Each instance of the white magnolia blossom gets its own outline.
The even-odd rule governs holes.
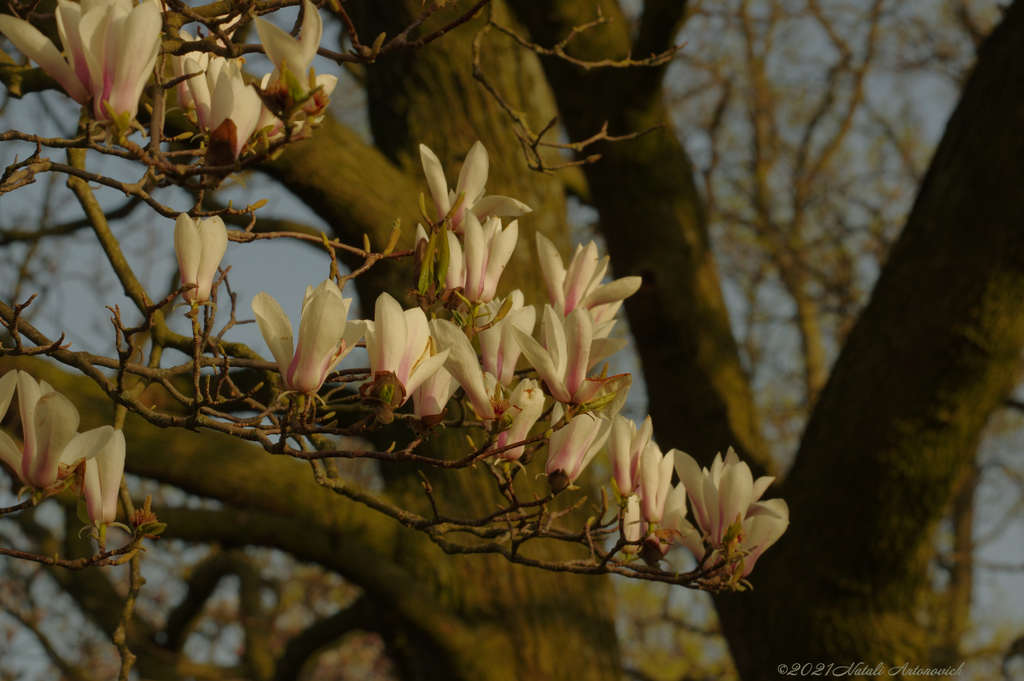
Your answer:
[[[413,393],[414,407],[414,415],[419,418],[435,416],[443,412],[449,400],[459,387],[458,383],[454,381],[450,373],[442,367],[436,371],[433,375],[425,380]]]
[[[513,324],[527,335],[532,335],[536,321],[536,309],[532,306],[524,306],[524,297],[521,291],[516,289],[507,297],[512,299],[511,308],[504,318],[478,334],[481,351],[481,357],[484,370],[494,376],[503,386],[510,387],[514,377],[515,367],[521,353],[521,349],[512,331]],[[492,319],[506,302],[494,300],[482,307],[486,317],[480,316],[485,321]]]
[[[610,257],[599,258],[596,244],[592,241],[585,245],[578,245],[567,270],[563,264],[562,257],[549,239],[538,231],[537,244],[540,264],[552,306],[560,316],[565,316],[580,307],[590,310],[595,320],[595,332],[598,337],[607,337],[615,323],[615,316],[624,299],[636,293],[642,282],[641,277],[635,276],[621,278],[605,284],[601,284],[609,268]]]
[[[703,540],[698,546],[696,542],[687,543],[698,560],[704,559],[704,543],[718,552],[725,550],[724,539],[730,527],[739,521],[742,527],[738,547],[748,553],[743,560],[742,578],[748,575],[763,552],[778,540],[788,526],[789,518],[788,506],[783,499],[759,500],[775,478],[766,476],[754,481],[748,465],[740,460],[731,447],[723,461],[720,454],[716,456],[710,469],[702,469],[693,458],[675,449],[675,468],[688,494],[698,529],[678,517],[671,525],[686,537],[688,533],[699,534]]]
[[[195,108],[200,129],[211,134],[221,128],[225,121],[231,120],[235,127],[235,137],[233,141],[233,155],[237,159],[255,131],[264,106],[256,90],[245,82],[238,60],[203,54],[200,62],[188,55],[182,58],[182,69],[185,74],[196,74],[186,82]]]
[[[317,8],[310,0],[303,0],[303,19],[298,38],[294,38],[285,30],[262,18],[256,18],[254,23],[267,56],[274,64],[275,68],[273,79],[280,79],[285,68],[295,77],[304,93],[309,91],[309,82],[308,73],[319,48],[323,30],[322,21]]]
[[[333,368],[355,347],[365,330],[364,322],[346,320],[352,300],[343,298],[340,289],[328,278],[315,289],[308,285],[303,301],[297,349],[293,343],[293,332],[291,322],[275,299],[264,292],[257,294],[251,305],[261,332],[276,361],[286,387],[299,393],[312,394],[318,391]]]
[[[88,518],[97,526],[113,523],[115,519],[120,487],[126,456],[126,444],[122,430],[116,430],[108,444],[97,452],[86,464],[83,488]]]
[[[24,442],[20,449],[6,433],[0,431],[0,458],[16,471],[24,484],[42,488],[50,487],[81,462],[94,457],[113,443],[115,432],[109,425],[78,434],[79,414],[73,404],[45,381],[37,382],[25,371],[10,371],[0,379],[0,420],[5,416],[17,387]]]
[[[174,244],[182,284],[196,284],[197,288],[184,291],[182,297],[187,303],[201,303],[209,300],[213,281],[217,273],[219,265],[226,251],[228,240],[227,232],[224,222],[219,216],[194,220],[183,212],[176,220],[174,234]]]
[[[651,417],[647,417],[638,431],[636,424],[620,415],[613,416],[610,438],[608,442],[609,457],[611,461],[612,473],[621,495],[626,496],[634,494],[640,486],[639,468],[642,454],[650,442],[653,432]]]
[[[82,0],[81,4],[65,0],[58,0],[55,12],[58,30],[67,59],[52,42],[28,22],[8,15],[0,15],[0,29],[20,51],[37,63],[62,86],[71,98],[83,105],[92,97],[94,118],[103,124],[126,115],[129,120],[136,115],[140,96],[154,68],[160,45],[159,37],[163,22],[158,0],[147,0],[134,7],[131,0]]]
[[[509,398],[509,411],[504,412],[506,416],[512,414],[512,421],[509,429],[499,434],[494,447],[499,449],[511,443],[521,442],[527,438],[531,430],[543,412],[544,406],[544,395],[538,382],[530,379],[524,379],[516,387]],[[509,461],[516,461],[521,457],[525,449],[524,444],[496,454],[497,457]]]
[[[549,440],[549,453],[546,469],[550,481],[561,472],[570,484],[574,482],[593,459],[604,444],[610,433],[610,421],[596,418],[593,414],[587,413],[573,417],[571,422],[553,433]],[[551,417],[551,422],[555,423],[563,416],[563,410],[560,404],[556,404]],[[557,483],[552,485],[554,491],[560,491]]]
[[[432,340],[424,311],[418,308],[403,311],[399,303],[387,293],[382,293],[376,301],[374,321],[366,321],[366,344],[371,371],[375,375],[381,372],[392,372],[404,388],[404,396],[396,406],[400,406],[428,379],[445,364],[449,351],[432,352]]]
[[[444,219],[460,193],[465,193],[465,198],[459,209],[452,217],[452,229],[458,233],[462,233],[467,211],[473,213],[481,221],[491,216],[506,217],[517,217],[533,211],[528,206],[518,200],[502,196],[484,196],[489,169],[489,160],[487,152],[478,140],[471,149],[461,169],[457,185],[454,190],[449,190],[442,166],[436,155],[426,145],[420,144],[421,160],[431,194],[436,208],[437,220]]]
[[[648,442],[641,456],[639,493],[642,516],[645,521],[652,524],[661,522],[670,488],[675,458],[675,449],[663,455],[657,444],[653,442]]]
[[[510,327],[525,356],[544,381],[553,397],[559,402],[565,404],[582,404],[595,398],[610,379],[587,378],[588,371],[625,345],[624,339],[595,338],[593,317],[583,307],[574,310],[562,321],[550,305],[545,305],[544,315],[541,332],[543,345],[515,325]]]
[[[317,126],[323,119],[325,114],[321,114],[337,85],[338,77],[327,74],[316,74],[315,84],[320,90],[312,99],[305,104],[303,110],[296,113],[293,122],[293,140],[301,135],[310,123]],[[266,129],[269,141],[274,141],[283,137],[285,133],[285,123],[264,105],[260,109],[259,117],[255,127],[256,132]],[[271,74],[266,74],[262,80],[261,88],[266,89],[271,81]]]
[[[503,231],[499,217],[491,217],[482,225],[473,213],[468,213],[464,221],[465,252],[453,232],[448,232],[450,254],[449,265],[446,277],[446,287],[453,288],[461,286],[466,299],[474,303],[489,303],[494,297],[498,282],[514,250],[518,235],[518,222],[513,220]]]

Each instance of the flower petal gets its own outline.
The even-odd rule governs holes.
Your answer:
[[[42,33],[26,21],[7,15],[0,15],[0,32],[4,33],[20,51],[38,64],[47,73],[60,83],[70,97],[78,103],[83,105],[88,99],[89,93],[72,68],[64,59],[54,44]]]
[[[59,464],[63,450],[76,435],[79,423],[79,414],[73,404],[60,393],[53,391],[40,397],[35,410],[32,426],[35,432],[36,446],[34,457],[23,457],[22,468],[25,478],[35,486],[45,488],[57,481]]]
[[[456,194],[465,192],[465,206],[472,206],[482,197],[488,175],[489,165],[489,158],[486,150],[481,142],[477,141],[470,150],[461,169],[457,185]]]
[[[571,396],[567,391],[562,380],[562,376],[555,365],[549,353],[530,335],[513,325],[511,329],[512,334],[527,359],[538,373],[547,386],[553,397],[559,402],[567,404],[571,401]]]
[[[421,161],[430,191],[434,201],[437,213],[438,221],[447,214],[451,207],[448,195],[447,182],[440,162],[436,155],[425,145],[420,144]]]
[[[252,304],[252,309],[262,335],[277,363],[283,378],[287,376],[287,370],[293,358],[294,353],[293,336],[293,331],[289,320],[276,300],[263,291],[254,297]]]

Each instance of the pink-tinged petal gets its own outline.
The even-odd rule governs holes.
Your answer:
[[[712,542],[717,543],[721,542],[725,532],[727,525],[723,523],[723,516],[721,508],[719,488],[715,485],[711,477],[706,476],[702,479],[703,493],[704,499],[706,506],[707,516],[709,525],[705,528]]]
[[[465,206],[471,206],[482,198],[489,170],[489,157],[482,143],[477,141],[470,150],[461,169],[457,185],[456,194],[465,192]]]
[[[701,527],[706,529],[710,526],[703,493],[703,487],[704,475],[699,465],[694,459],[687,454],[679,450],[673,449],[670,453],[674,455],[675,469],[687,491],[693,506],[694,517]]]
[[[0,15],[0,32],[4,33],[20,51],[34,61],[59,83],[71,98],[80,104],[85,104],[89,94],[86,88],[80,81],[74,69],[64,60],[56,46],[37,29],[26,21],[7,15]]]
[[[597,306],[617,302],[629,297],[638,291],[642,283],[642,278],[638,276],[630,276],[621,278],[597,287],[582,300],[581,306],[591,309]]]
[[[15,369],[7,372],[0,380],[0,421],[5,417],[11,403],[17,383],[18,377],[18,373]]]
[[[107,445],[116,432],[111,426],[102,426],[85,432],[75,435],[62,452],[59,463],[68,467],[72,467],[80,461],[92,459]]]
[[[90,76],[88,88],[94,99],[94,113],[101,109],[100,100],[105,93],[106,53],[106,46],[114,42],[107,40],[108,26],[113,17],[115,7],[109,3],[96,3],[89,6],[82,5],[82,17],[79,23],[79,31]],[[105,120],[108,116],[104,110],[101,117],[97,114],[97,120]]]
[[[484,278],[482,302],[490,302],[494,297],[500,277],[508,262],[515,248],[518,236],[518,226],[517,221],[512,221],[505,229],[496,235],[490,249],[490,256],[487,262],[487,267]]]
[[[252,309],[259,328],[269,349],[274,357],[283,378],[287,377],[287,370],[293,358],[294,352],[292,324],[276,300],[263,291],[254,297],[252,304]]]
[[[777,502],[778,515],[760,515],[745,522],[744,527],[747,536],[742,547],[751,552],[744,560],[744,569],[743,576],[749,575],[761,555],[780,538],[787,528],[789,523],[789,517],[788,508],[783,500],[774,498],[771,502]]]
[[[76,408],[66,397],[55,391],[41,396],[36,406],[32,426],[35,430],[36,450],[33,457],[24,457],[22,461],[22,470],[27,480],[38,487],[48,487],[58,480],[58,466],[63,450],[76,435],[79,423],[79,415]]]
[[[444,367],[465,390],[477,415],[484,420],[491,419],[495,416],[476,353],[469,340],[461,329],[447,320],[433,320],[430,326],[431,332],[441,350],[450,350]]]
[[[154,0],[148,0],[131,10],[121,27],[120,34],[116,37],[119,43],[113,86],[110,92],[109,103],[116,114],[127,112],[133,119],[137,112],[140,96],[155,66],[160,44],[159,38],[162,27],[162,16],[158,6]]]
[[[42,395],[53,391],[47,386],[42,386],[25,371],[17,371],[17,390],[19,402],[20,419],[23,426],[24,452],[27,457],[34,457],[36,450],[36,436],[35,429],[31,426],[35,421],[35,409]]]
[[[435,204],[438,220],[444,217],[452,207],[449,200],[447,184],[441,164],[436,155],[422,143],[419,148],[422,164],[429,188]]]
[[[308,0],[304,0],[303,19],[298,41],[302,49],[302,63],[304,67],[302,73],[295,75],[305,82],[309,67],[319,48],[322,37],[322,19],[316,6]]]
[[[592,278],[599,263],[598,251],[595,243],[591,240],[583,249],[578,249],[569,265],[564,286],[565,296],[565,315],[574,310],[589,292]]]
[[[179,268],[181,282],[183,285],[190,284],[198,284],[198,272],[202,254],[202,244],[196,224],[186,213],[181,213],[176,220],[174,232],[174,246]],[[198,289],[191,289],[183,293],[183,297],[188,303],[197,299],[199,294]]]
[[[465,287],[464,294],[469,301],[476,302],[483,302],[481,299],[484,287],[484,276],[486,271],[488,255],[483,227],[474,215],[469,214],[463,223],[465,246]]]
[[[589,362],[590,347],[593,341],[593,322],[588,311],[580,308],[569,314],[565,323],[565,332],[567,352],[567,363],[564,381],[568,392],[575,393],[582,385],[585,379]]]
[[[566,404],[571,403],[571,396],[567,391],[562,380],[562,374],[557,369],[548,352],[531,336],[515,326],[511,326],[511,330],[524,355],[538,373],[547,386],[553,397],[559,402]]]
[[[444,367],[449,351],[445,350],[434,355],[424,358],[415,366],[411,376],[405,386],[407,392],[406,397],[402,404],[427,380],[433,376],[437,371]]]
[[[610,433],[610,422],[605,420],[595,419],[598,424],[594,431],[594,437],[590,439],[583,457],[575,471],[569,472],[570,480],[574,482],[585,469],[604,445]],[[576,418],[591,418],[594,414],[586,414]]]
[[[470,209],[480,221],[493,216],[500,217],[518,217],[533,212],[531,208],[522,202],[512,198],[503,196],[492,195],[483,197],[474,203]]]
[[[322,385],[328,372],[333,366],[340,348],[346,324],[347,308],[342,299],[341,292],[332,280],[325,280],[314,291],[302,313],[296,351],[288,370],[288,383],[297,391],[309,394],[315,393]]]
[[[22,461],[23,457],[22,453],[14,441],[4,432],[0,430],[0,459],[16,472],[23,484],[30,484],[24,477],[22,470]]]
[[[635,432],[635,423],[617,414],[613,419],[608,444],[609,457],[612,469],[612,474],[622,495],[627,496],[634,493],[638,480],[633,477],[634,467],[632,459],[632,443]]]
[[[82,15],[82,9],[80,5],[66,0],[58,0],[57,7],[55,14],[60,38],[65,50],[67,60],[83,89],[88,90],[87,86],[90,81],[89,70],[84,48],[81,38],[79,26]]]
[[[115,431],[105,447],[100,450],[93,459],[87,462],[84,484],[84,493],[88,515],[91,521],[96,524],[109,524],[115,521],[118,496],[126,455],[125,439],[122,431]]]
[[[551,305],[560,312],[564,309],[565,299],[563,286],[566,276],[566,271],[559,253],[550,240],[538,231],[536,237],[539,260],[543,277],[548,291]]]
[[[442,413],[451,397],[458,388],[458,383],[452,380],[452,376],[443,367],[435,372],[431,377],[425,380],[413,394],[414,406],[414,415],[420,418],[436,415]]]

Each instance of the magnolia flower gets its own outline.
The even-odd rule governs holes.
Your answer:
[[[91,96],[95,120],[107,124],[115,118],[134,118],[142,91],[155,65],[160,43],[159,37],[162,27],[162,17],[157,0],[150,0],[133,7],[132,0],[83,0],[80,4],[64,0],[58,0],[56,11],[57,27],[67,56],[65,61],[57,47],[39,31],[26,21],[6,15],[0,15],[0,29],[22,53],[35,61],[62,86],[71,98],[83,106]]]
[[[121,481],[125,463],[126,451],[125,439],[122,431],[116,430],[105,445],[86,464],[83,490],[89,519],[97,526],[113,523],[116,516],[116,510]]]
[[[546,466],[546,471],[552,491],[558,493],[575,481],[605,443],[610,433],[610,422],[596,418],[593,414],[587,413],[573,418],[571,422],[552,434],[549,441],[549,455]],[[562,417],[563,411],[560,404],[556,404],[550,422],[555,423]]]
[[[392,373],[404,389],[404,394],[393,406],[404,404],[413,392],[445,364],[449,351],[444,350],[435,354],[430,350],[432,342],[425,313],[419,307],[403,311],[399,303],[387,293],[382,293],[376,302],[374,321],[366,321],[366,344],[371,371],[376,376],[381,373]]]
[[[615,323],[615,316],[624,299],[636,293],[641,284],[641,277],[635,276],[621,278],[606,284],[601,283],[609,267],[609,257],[599,258],[596,244],[592,241],[585,246],[578,245],[567,271],[560,255],[550,240],[538,231],[537,244],[541,268],[549,294],[551,305],[563,317],[579,307],[590,310],[594,317],[597,337],[606,337]]]
[[[211,294],[212,284],[222,258],[226,251],[228,240],[227,232],[223,219],[217,216],[210,218],[192,220],[187,214],[181,213],[175,222],[174,243],[182,284],[196,284],[197,288],[187,290],[182,293],[183,299],[189,303],[200,303],[208,301]]]
[[[523,379],[509,397],[509,410],[505,412],[506,417],[512,412],[511,425],[509,429],[500,433],[495,443],[495,448],[499,449],[511,443],[521,442],[528,437],[530,431],[542,414],[544,406],[544,396],[537,382],[529,379]],[[522,455],[526,446],[521,445],[496,454],[497,457],[509,461],[517,461]]]
[[[645,419],[639,431],[634,422],[620,415],[613,416],[608,447],[613,476],[621,495],[628,496],[636,492],[640,484],[639,470],[641,455],[650,442],[653,432],[653,427],[650,415]]]
[[[219,131],[227,131],[233,157],[237,159],[255,131],[263,109],[263,104],[256,90],[245,82],[238,61],[202,53],[200,61],[189,55],[182,58],[182,69],[185,74],[195,74],[186,81],[196,113],[200,129],[213,135]],[[229,119],[234,128],[221,128]]]
[[[471,149],[461,169],[457,185],[454,191],[449,190],[439,159],[427,146],[420,144],[421,160],[429,188],[435,204],[438,220],[443,219],[448,213],[460,193],[465,193],[465,198],[459,209],[452,217],[452,229],[460,234],[463,230],[464,219],[468,211],[481,221],[491,216],[508,217],[518,217],[533,210],[518,200],[501,196],[484,196],[489,164],[488,153],[478,140]]]
[[[430,330],[440,349],[448,352],[444,367],[464,389],[476,413],[481,420],[490,420],[496,417],[490,397],[491,393],[488,389],[485,375],[481,369],[478,357],[469,340],[459,327],[447,320],[435,319],[430,322]]]
[[[303,111],[297,112],[293,120],[292,139],[297,138],[310,122],[310,117],[313,125],[319,124],[325,118],[322,113],[337,85],[338,77],[327,74],[316,74],[315,85],[319,90],[316,95],[304,105]],[[267,136],[270,141],[274,141],[284,136],[285,132],[285,123],[264,105],[260,109],[259,117],[255,127],[256,131],[268,129]],[[261,88],[266,90],[270,84],[272,74],[266,74],[261,82]]]
[[[413,392],[414,408],[414,415],[419,419],[440,414],[445,410],[447,403],[460,385],[453,380],[451,374],[442,367],[435,372],[432,376],[428,378]]]
[[[322,20],[315,5],[308,0],[303,1],[303,19],[298,38],[294,38],[286,31],[272,23],[261,18],[256,18],[255,23],[260,39],[268,58],[275,64],[274,79],[281,79],[286,68],[293,76],[304,94],[309,91],[308,73],[318,50],[322,35]]]
[[[465,254],[452,232],[448,232],[450,255],[446,284],[447,288],[463,287],[463,295],[470,301],[476,303],[488,303],[493,299],[499,279],[514,250],[518,235],[518,221],[512,221],[503,231],[499,217],[490,217],[483,226],[473,213],[468,213],[464,221]]]
[[[639,495],[641,503],[642,518],[650,524],[659,523],[662,519],[672,479],[674,459],[674,449],[664,456],[656,443],[650,441],[643,450],[640,467]]]
[[[524,307],[524,296],[518,288],[509,295],[512,301],[510,310],[504,318],[489,328],[479,332],[478,336],[480,343],[482,363],[484,370],[494,376],[498,382],[507,387],[511,385],[521,349],[512,332],[513,325],[529,336],[533,333],[536,320],[536,309],[532,306]],[[492,320],[504,304],[493,300],[482,309]]]
[[[18,392],[21,421],[23,428],[24,447],[20,450],[11,438],[0,430],[0,458],[16,471],[24,484],[42,488],[50,487],[62,478],[82,460],[90,459],[107,446],[114,435],[113,427],[105,426],[78,434],[79,414],[73,404],[44,381],[38,383],[24,371],[10,371],[0,381],[0,419],[4,416],[10,404],[16,383]]]
[[[543,346],[514,324],[510,328],[523,353],[543,379],[553,397],[559,402],[565,404],[582,404],[599,396],[601,389],[617,377],[587,378],[587,372],[625,344],[619,339],[605,339],[595,338],[593,319],[588,311],[582,308],[574,309],[563,322],[549,304],[545,306],[542,328]]]
[[[301,393],[312,394],[318,391],[331,371],[355,346],[364,333],[364,323],[346,321],[352,299],[344,299],[337,285],[328,278],[315,289],[309,285],[303,301],[297,349],[293,349],[293,332],[291,322],[275,299],[264,292],[257,294],[251,305],[261,332],[276,361],[286,388]]]
[[[730,550],[724,543],[727,536],[735,537],[739,549],[746,554],[742,561],[743,570],[739,576],[743,577],[750,573],[760,555],[782,535],[788,525],[788,507],[783,499],[775,499],[759,502],[760,498],[775,478],[766,476],[754,481],[750,469],[730,448],[724,461],[719,453],[709,469],[702,469],[690,455],[675,450],[675,466],[690,499],[703,541],[718,553]],[[697,548],[690,546],[698,560],[703,559],[705,551],[703,544]],[[684,532],[690,524],[679,520],[674,523]]]

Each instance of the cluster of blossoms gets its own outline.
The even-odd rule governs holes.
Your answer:
[[[245,59],[231,59],[209,54],[200,47],[170,59],[175,77],[183,79],[177,84],[178,104],[187,110],[200,131],[209,135],[212,149],[216,140],[229,152],[213,162],[234,162],[262,134],[269,142],[289,134],[298,139],[307,121],[318,122],[336,85],[336,76],[316,75],[311,66],[322,36],[322,20],[316,7],[308,0],[303,1],[303,23],[297,39],[261,17],[254,20],[263,47],[276,69],[259,80],[247,77],[242,70]],[[64,54],[40,31],[24,19],[0,14],[0,30],[17,48],[54,78],[75,102],[91,108],[91,116],[97,122],[123,132],[129,130],[138,111],[141,95],[155,68],[161,43],[164,7],[161,0],[146,0],[135,6],[130,0],[58,0],[55,16]],[[190,33],[181,29],[176,36],[187,43],[199,44]],[[222,31],[230,38],[231,26]]]
[[[106,526],[114,523],[126,451],[123,432],[106,425],[79,434],[79,413],[73,404],[45,381],[37,381],[24,371],[9,371],[0,380],[0,419],[4,418],[17,390],[24,444],[20,447],[5,433],[0,430],[0,458],[16,472],[24,486],[22,493],[29,491],[38,498],[69,489],[83,495],[88,521],[96,527],[101,538]]]
[[[627,277],[604,283],[610,259],[600,258],[594,242],[577,248],[567,267],[552,242],[538,233],[537,248],[550,301],[540,311],[526,304],[519,290],[497,299],[498,282],[518,243],[518,221],[503,225],[501,217],[519,217],[531,209],[515,199],[483,196],[490,160],[478,142],[466,158],[455,192],[450,192],[435,154],[421,146],[422,159],[437,212],[436,220],[417,227],[417,255],[420,269],[419,306],[407,309],[385,292],[375,302],[373,319],[347,320],[351,302],[331,278],[307,289],[301,309],[297,344],[289,317],[271,296],[259,292],[251,306],[288,392],[315,396],[340,361],[364,338],[371,378],[360,386],[360,399],[384,425],[411,399],[418,430],[425,433],[442,423],[452,397],[461,389],[476,420],[491,434],[494,460],[507,466],[523,458],[532,433],[548,431],[547,479],[554,495],[570,488],[606,444],[622,516],[621,550],[656,565],[676,543],[686,546],[704,565],[718,566],[709,577],[724,587],[737,588],[763,551],[779,538],[789,522],[784,500],[759,501],[774,478],[752,479],[751,470],[731,452],[703,471],[689,455],[673,449],[665,455],[652,439],[653,427],[649,416],[639,428],[619,414],[631,384],[629,374],[610,376],[596,368],[626,344],[622,338],[610,338],[622,301],[640,288],[640,277]],[[228,238],[220,219],[195,222],[182,214],[175,228],[182,282],[197,285],[185,293],[193,306],[206,301]],[[522,356],[539,378],[525,378],[515,369]],[[696,523],[687,521],[687,497]]]

